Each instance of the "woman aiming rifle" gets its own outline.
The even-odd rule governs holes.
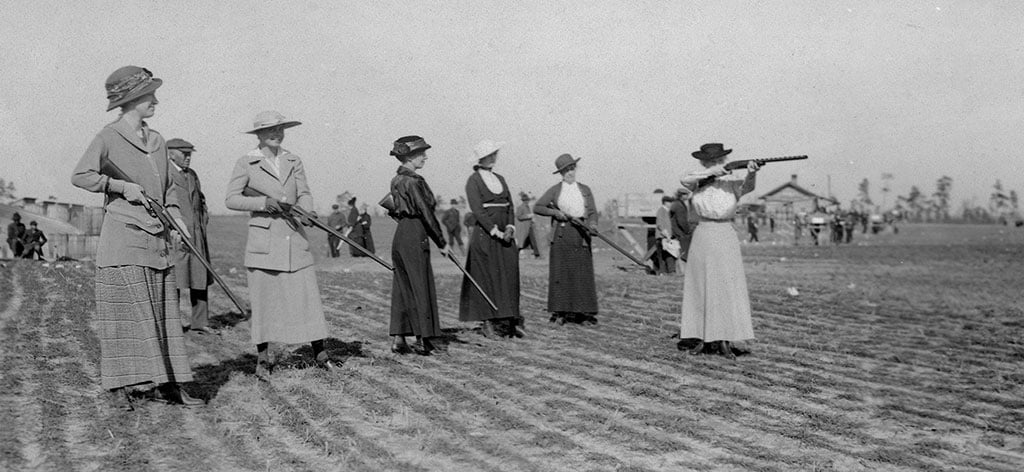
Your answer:
[[[754,190],[759,164],[753,161],[748,164],[746,177],[742,179],[726,178],[729,172],[725,167],[726,157],[732,150],[718,143],[708,143],[692,154],[705,169],[685,175],[680,182],[693,191],[691,203],[700,220],[693,235],[684,272],[684,280],[680,340],[677,346],[680,350],[688,348],[693,355],[704,353],[706,341],[711,343],[710,348],[731,359],[736,357],[730,342],[754,338],[749,298],[738,238],[732,224],[739,197]]]

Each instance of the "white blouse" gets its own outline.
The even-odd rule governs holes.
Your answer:
[[[557,205],[560,210],[568,216],[582,218],[586,215],[585,201],[577,183],[570,184],[563,181],[558,199]]]
[[[499,195],[504,191],[504,187],[496,175],[490,170],[483,168],[479,168],[477,171],[488,189],[490,191],[494,194]]]

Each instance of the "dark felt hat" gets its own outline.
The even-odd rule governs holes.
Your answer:
[[[725,149],[722,143],[708,143],[701,146],[700,150],[692,153],[692,156],[700,160],[713,160],[727,155],[732,152],[732,149]]]
[[[114,71],[106,80],[105,86],[107,93],[107,97],[109,101],[107,111],[130,102],[135,99],[153,92],[162,85],[162,79],[154,78],[152,73],[147,69],[135,66],[125,66]]]
[[[415,154],[431,148],[422,137],[412,135],[399,138],[393,143],[394,147],[390,153],[391,156],[399,157],[403,157]]]
[[[563,169],[571,165],[575,165],[581,158],[574,158],[569,154],[565,153],[557,157],[555,162],[556,170],[553,174],[561,173]]]
[[[451,205],[456,205],[458,204],[458,200],[456,199],[451,199],[450,202]]]
[[[183,139],[178,138],[174,138],[167,141],[166,144],[167,149],[175,149],[183,151],[191,152],[195,151],[194,145],[187,141]]]

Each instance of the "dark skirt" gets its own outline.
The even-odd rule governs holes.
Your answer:
[[[102,388],[110,389],[148,383],[188,382],[193,380],[185,345],[178,309],[174,267],[161,270],[141,266],[128,265],[96,268],[95,280],[96,311],[94,324],[100,343],[100,369]]]
[[[552,227],[553,231],[550,254],[549,273],[548,312],[598,313],[598,307],[592,253],[589,235],[584,235],[581,230],[567,223],[557,223]]]
[[[394,267],[391,306],[390,335],[433,337],[441,335],[438,314],[435,285],[430,256],[430,241],[421,220],[416,218],[401,218],[398,222],[392,245],[392,259]]]
[[[479,226],[474,226],[471,235],[466,263],[467,272],[473,277],[498,308],[497,313],[492,309],[467,277],[463,277],[460,299],[459,321],[479,321],[510,318],[521,320],[520,309],[520,287],[518,250],[515,239],[507,241],[491,237],[489,233]],[[508,224],[505,208],[488,215],[502,229]]]
[[[365,226],[361,224],[357,224],[353,229],[348,237],[371,253],[375,253],[374,241],[369,226]],[[370,257],[354,247],[350,246],[350,254],[354,257]]]

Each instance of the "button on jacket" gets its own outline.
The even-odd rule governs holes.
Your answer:
[[[313,211],[313,202],[302,163],[299,157],[283,149],[279,153],[279,173],[267,162],[262,151],[257,148],[238,159],[227,187],[226,206],[230,209],[251,212],[244,265],[250,268],[292,272],[312,265],[314,261],[311,253],[305,228],[283,215],[273,215],[265,211],[266,198],[262,196],[244,196],[243,192],[247,186],[286,204],[296,205],[308,211]]]
[[[180,217],[177,193],[169,175],[169,162],[164,137],[142,124],[148,138],[145,142],[125,121],[119,120],[104,127],[93,140],[76,166],[71,180],[73,185],[89,191],[105,194],[105,215],[96,254],[96,267],[135,265],[164,269],[173,265],[173,254],[170,253],[163,224],[142,205],[128,202],[121,194],[124,182],[100,173],[102,162],[108,161],[116,165],[135,183],[142,186],[146,195],[167,206],[172,216]]]

